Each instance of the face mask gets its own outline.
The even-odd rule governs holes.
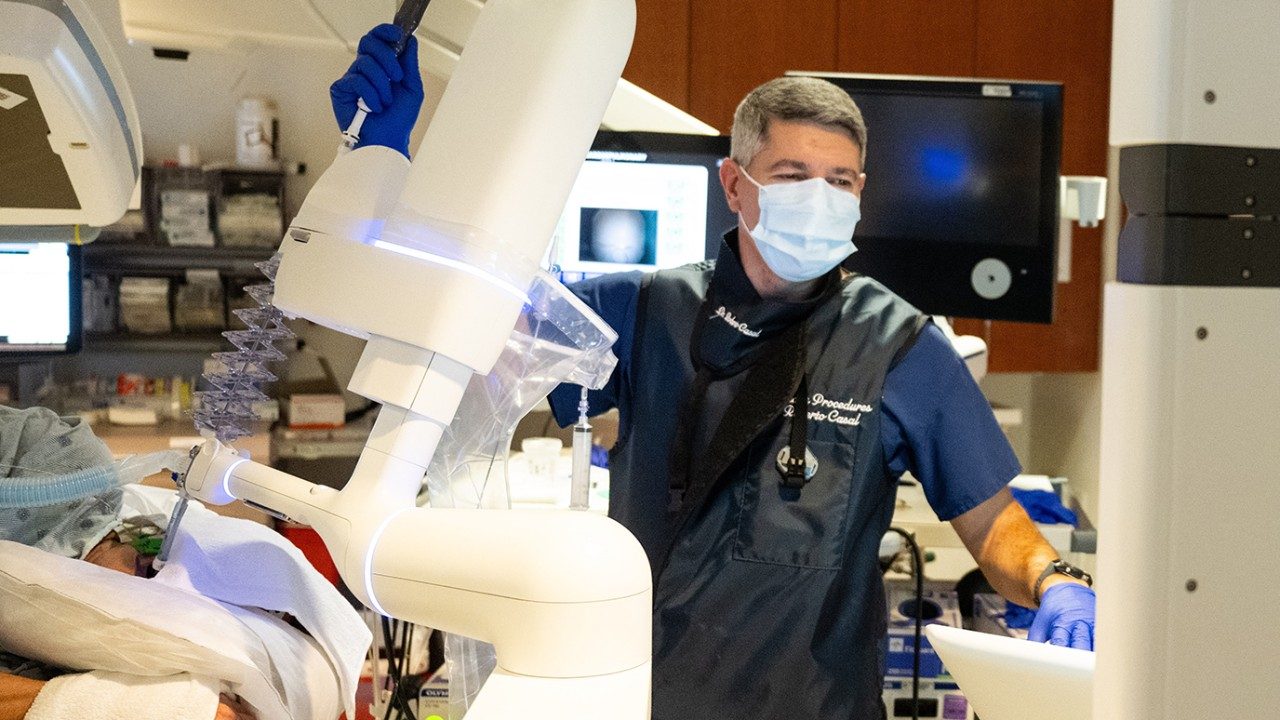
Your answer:
[[[750,233],[767,265],[779,277],[792,282],[805,282],[825,275],[856,250],[851,238],[860,216],[860,200],[855,194],[835,188],[820,177],[798,182],[761,185],[742,169],[741,174],[759,188],[760,221]]]

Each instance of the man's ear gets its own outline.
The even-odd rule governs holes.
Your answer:
[[[864,188],[866,183],[867,177],[866,173],[860,173],[856,182],[854,194],[861,197]]]
[[[719,169],[719,177],[724,191],[727,204],[730,210],[735,214],[741,212],[741,204],[739,194],[739,184],[741,179],[737,164],[734,160],[727,158],[721,162]]]

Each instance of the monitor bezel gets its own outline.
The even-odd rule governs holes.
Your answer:
[[[635,152],[649,154],[660,153],[701,155],[719,158],[719,163],[729,158],[730,137],[726,135],[710,135],[637,131],[602,130],[597,133],[591,148],[591,152]],[[710,218],[708,214],[708,236],[704,253],[707,258],[714,258],[718,253],[723,233],[732,228],[728,227],[718,229],[710,227]],[[714,173],[713,186],[722,190],[718,174]]]
[[[1059,217],[1059,177],[1061,173],[1063,121],[1063,85],[1055,82],[993,79],[921,77],[870,74],[793,72],[789,75],[816,77],[827,80],[854,96],[871,94],[982,98],[994,102],[1015,98],[1037,100],[1044,107],[1040,167],[1040,216],[1035,244],[1019,246],[993,242],[963,242],[941,243],[923,238],[854,235],[860,249],[844,263],[846,268],[875,278],[929,314],[1022,322],[1052,323],[1057,280]],[[971,276],[977,263],[988,258],[995,258],[1009,267],[1014,280],[1008,294],[996,300],[983,299],[972,289]],[[874,128],[869,128],[869,155],[875,154]]]

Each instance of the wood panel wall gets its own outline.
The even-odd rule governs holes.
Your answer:
[[[1106,175],[1112,0],[740,0],[637,0],[639,25],[635,47],[626,72],[627,78],[727,133],[737,104],[750,89],[789,70],[835,71],[1059,81],[1064,83],[1063,174]],[[1055,321],[1052,325],[959,321],[960,331],[985,337],[990,345],[992,372],[1032,371],[1089,372],[1097,370],[1101,303],[1101,230],[1074,229],[1071,281],[1057,286]]]

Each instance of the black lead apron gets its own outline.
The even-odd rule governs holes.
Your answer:
[[[630,382],[619,401],[625,430],[611,456],[611,515],[633,531],[647,551],[655,571],[654,720],[739,720],[743,718],[878,718],[882,667],[877,648],[885,627],[884,596],[875,556],[892,514],[895,488],[885,469],[879,422],[883,380],[895,357],[914,340],[924,320],[919,312],[870,279],[829,277],[813,301],[793,304],[761,301],[742,272],[730,234],[717,260],[654,274],[641,293]],[[778,464],[796,442],[793,432],[803,432],[810,461],[807,480],[786,479]]]

